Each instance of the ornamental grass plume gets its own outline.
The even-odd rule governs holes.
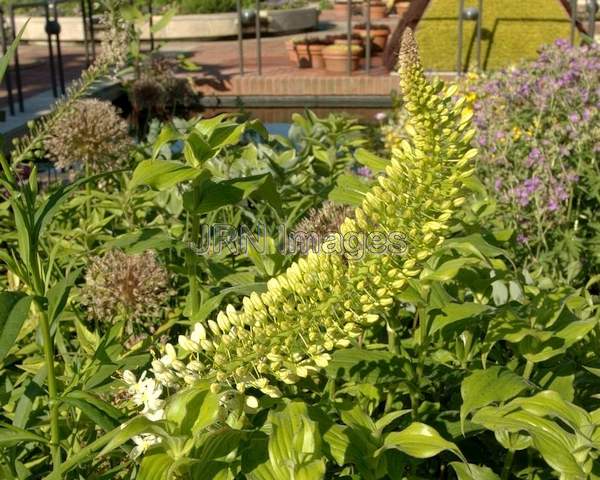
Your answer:
[[[85,165],[89,173],[98,173],[118,169],[126,164],[128,155],[132,145],[132,141],[128,134],[128,126],[126,121],[120,117],[117,109],[109,102],[92,99],[78,100],[71,106],[67,114],[60,117],[52,127],[44,143],[49,155],[58,167],[66,169],[81,163]]]
[[[230,305],[205,324],[196,323],[190,336],[179,336],[180,353],[176,356],[173,346],[168,343],[164,357],[153,362],[153,369],[157,379],[167,385],[190,384],[200,379],[209,379],[215,392],[234,388],[243,393],[249,386],[271,396],[279,396],[281,384],[293,384],[327,366],[333,350],[353,345],[369,325],[383,321],[410,278],[419,275],[426,261],[443,242],[465,199],[465,180],[473,174],[472,159],[477,152],[469,146],[475,132],[469,128],[472,112],[461,98],[455,102],[456,87],[445,88],[441,81],[430,83],[423,74],[412,30],[406,29],[399,64],[400,82],[409,116],[406,127],[409,138],[393,149],[391,162],[354,212],[354,218],[346,218],[340,228],[342,235],[358,238],[377,232],[402,232],[409,242],[402,256],[395,253],[367,253],[358,260],[348,260],[343,255],[312,251],[291,266],[285,273],[270,279],[266,293],[254,293],[243,299],[243,308],[239,310]]]
[[[119,250],[112,250],[104,255],[92,258],[88,267],[85,277],[85,284],[82,289],[81,296],[81,303],[87,306],[90,316],[100,321],[113,320],[117,317],[121,317],[127,320],[129,333],[133,331],[135,323],[145,319],[154,319],[160,316],[162,310],[170,294],[168,272],[159,262],[154,252],[150,251],[136,255],[128,255]]]

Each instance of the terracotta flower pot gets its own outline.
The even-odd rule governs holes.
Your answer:
[[[400,1],[395,4],[395,9],[398,16],[402,17],[408,10],[410,6],[410,1]]]
[[[324,68],[325,64],[322,51],[326,45],[319,43],[295,43],[295,49],[298,59],[298,66],[301,68]]]
[[[370,31],[372,53],[379,53],[384,51],[388,38],[390,34],[390,29],[385,25],[372,25]],[[366,43],[367,34],[367,30],[365,25],[357,25],[353,28],[353,32],[362,37]]]
[[[298,66],[299,62],[297,53],[294,40],[290,39],[286,41],[285,46],[286,44],[286,49],[290,62],[295,65]]]
[[[334,73],[346,73],[348,68],[348,55],[349,53],[347,47],[343,45],[334,45],[323,48],[323,58],[324,58],[327,71]],[[363,48],[359,46],[353,45],[352,48],[351,64],[352,70],[357,70],[359,66],[361,57],[363,53]]]
[[[336,19],[340,20],[344,20],[348,18],[348,2],[345,0],[340,1],[336,1],[334,4],[334,15]],[[353,1],[352,8],[352,15],[360,13],[360,11],[357,7]]]
[[[385,3],[381,1],[371,1],[370,6],[370,20],[373,21],[380,20],[386,17],[388,12],[387,7]],[[367,8],[368,8],[366,4],[364,4],[363,9],[363,15],[366,19],[367,15]]]

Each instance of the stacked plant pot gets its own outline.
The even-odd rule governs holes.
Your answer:
[[[380,24],[372,24],[369,33],[371,44],[371,52],[375,55],[382,53],[385,49],[390,32],[390,28],[386,25]],[[367,31],[366,24],[358,24],[353,27],[353,33],[360,36],[366,45],[367,40]]]

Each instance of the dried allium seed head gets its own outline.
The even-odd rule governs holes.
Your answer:
[[[126,163],[128,154],[133,144],[128,134],[128,125],[119,115],[117,110],[111,103],[94,99],[87,99],[76,102],[65,115],[59,118],[52,128],[44,142],[46,149],[58,167],[67,168],[77,163],[86,163],[91,172],[97,173],[118,168]]]
[[[165,89],[157,79],[149,77],[143,77],[133,82],[131,89],[130,98],[133,108],[137,111],[161,109],[164,108],[166,97]]]
[[[310,210],[308,216],[298,223],[295,229],[295,233],[314,234],[320,237],[324,237],[329,234],[335,233],[339,233],[340,227],[346,218],[354,218],[354,208],[344,205],[340,205],[329,202],[325,202],[321,208]]]
[[[82,303],[87,306],[91,316],[100,320],[112,318],[123,313],[129,321],[134,321],[159,315],[170,293],[169,288],[169,277],[167,272],[159,263],[154,252],[149,251],[138,255],[128,255],[119,250],[113,250],[100,257],[93,257],[86,273],[84,286],[82,290]]]

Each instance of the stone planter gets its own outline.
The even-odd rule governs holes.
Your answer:
[[[384,25],[372,25],[370,31],[371,45],[372,53],[376,54],[383,52],[387,43],[388,38],[390,34],[390,30],[388,26]],[[361,25],[356,25],[353,29],[353,33],[360,35],[363,39],[366,44],[367,38],[367,30],[365,24]]]
[[[323,48],[323,57],[325,61],[326,70],[332,73],[346,73],[348,69],[348,55],[349,53],[346,45],[334,45]],[[351,67],[353,71],[358,69],[363,52],[363,48],[355,45],[352,46]]]
[[[234,37],[238,34],[237,15],[236,11],[227,13],[179,15],[174,16],[166,27],[155,35],[156,40],[186,40]],[[285,10],[261,10],[260,14],[263,26],[261,32],[275,34],[284,34],[312,30],[317,28],[318,24],[319,10],[315,7],[307,7]],[[84,42],[82,17],[61,17],[59,21],[61,28],[61,41],[70,42]],[[24,41],[46,42],[45,17],[32,17],[22,37]],[[29,17],[25,16],[15,16],[16,29],[20,30]],[[142,27],[142,40],[149,40],[150,36],[148,24]],[[96,39],[100,39],[103,33],[97,26]],[[158,20],[160,16],[154,16],[155,25]],[[252,32],[254,27],[249,27],[248,31]]]
[[[410,1],[400,1],[395,4],[395,9],[398,16],[403,17],[404,15],[408,10],[410,6]]]
[[[384,2],[372,0],[370,4],[370,20],[373,21],[381,20],[387,16],[387,6]],[[363,16],[367,19],[367,8],[366,2],[363,7]]]

